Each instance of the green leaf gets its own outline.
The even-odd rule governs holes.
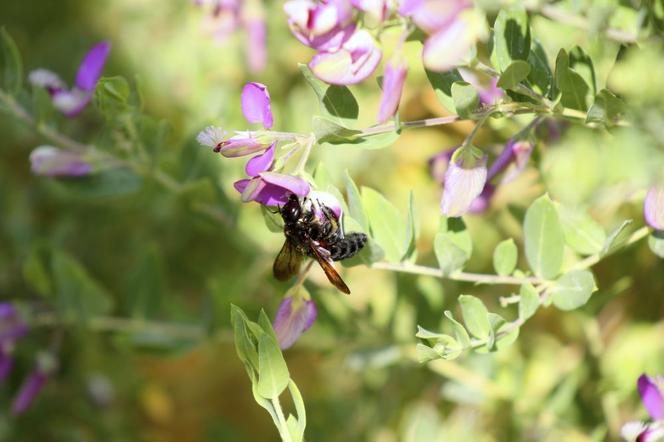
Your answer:
[[[553,74],[549,64],[545,50],[539,41],[534,40],[532,44],[528,59],[531,69],[528,75],[528,81],[534,86],[539,89],[540,93],[545,96],[549,94],[552,88],[553,82]]]
[[[456,339],[462,348],[467,348],[471,346],[470,337],[466,329],[462,324],[455,319],[451,311],[447,310],[443,313],[452,324],[454,334]]]
[[[3,89],[11,95],[15,95],[19,93],[22,87],[23,73],[23,65],[19,51],[13,39],[3,26],[0,30],[0,81],[1,89]]]
[[[348,123],[357,120],[359,113],[359,106],[351,91],[345,86],[331,85],[327,84],[315,77],[312,72],[306,64],[299,64],[300,71],[309,85],[311,86],[319,101],[321,106],[321,111],[326,115],[338,120],[341,123]]]
[[[257,393],[261,396],[268,399],[276,399],[288,386],[290,378],[287,366],[277,342],[268,333],[263,333],[258,339],[258,372]]]
[[[443,334],[430,331],[418,325],[417,328],[417,332],[415,336],[418,338],[422,339],[431,340],[435,340],[442,339],[445,335]]]
[[[94,316],[107,314],[113,309],[113,301],[108,293],[85,269],[75,258],[63,252],[53,252],[52,261],[52,269],[56,294],[56,306],[62,316],[69,319],[76,319],[83,322]]]
[[[561,206],[559,212],[560,219],[566,243],[576,252],[583,255],[590,255],[598,253],[601,251],[606,240],[606,234],[602,226],[589,216],[586,212],[572,209]]]
[[[657,256],[664,259],[664,232],[658,231],[653,231],[650,235],[648,239],[648,244],[652,252]]]
[[[473,296],[467,295],[459,295],[459,302],[466,327],[472,336],[482,340],[489,338],[492,333],[491,324],[489,318],[489,313],[481,300]]]
[[[606,89],[602,89],[597,95],[594,102],[588,111],[586,122],[589,123],[600,123],[610,126],[619,120],[624,112],[625,104],[623,101],[611,92]]]
[[[516,266],[518,253],[514,240],[510,238],[499,243],[495,249],[493,255],[493,265],[498,275],[502,276],[511,274],[514,270]]]
[[[452,84],[451,91],[454,105],[458,115],[465,118],[470,118],[479,105],[479,96],[475,88],[465,81],[459,81]]]
[[[489,313],[488,315],[491,325],[493,331],[494,341],[488,341],[485,347],[488,351],[502,350],[515,342],[519,334],[519,327],[516,327],[511,323],[507,321],[501,316],[495,313]]]
[[[454,101],[452,98],[452,84],[456,82],[464,82],[463,78],[457,69],[446,72],[435,72],[426,70],[427,77],[435,92],[438,99],[445,108],[450,112],[454,114],[458,114],[454,105]]]
[[[537,291],[531,283],[527,282],[521,285],[519,296],[520,296],[518,309],[519,319],[525,321],[534,315],[540,304],[540,299]]]
[[[362,199],[359,191],[355,183],[347,170],[346,169],[345,178],[345,186],[349,210],[349,214],[354,220],[358,222],[364,232],[369,232],[369,227],[364,208],[362,204]]]
[[[49,272],[47,263],[48,261],[44,255],[44,251],[39,247],[34,247],[29,254],[23,263],[22,269],[23,277],[28,284],[37,293],[44,297],[53,296],[53,286]]]
[[[304,402],[301,394],[295,382],[291,379],[288,386],[291,397],[297,414],[297,418],[299,431],[299,436],[303,437],[306,426],[306,411]]]
[[[516,60],[509,65],[500,76],[496,86],[505,89],[511,89],[527,78],[531,70],[530,66],[527,62],[520,60]]]
[[[555,74],[555,83],[557,91],[562,95],[560,101],[563,106],[573,109],[584,111],[588,110],[587,99],[590,90],[583,77],[569,67],[569,57],[565,51],[561,49],[558,54],[556,61]]]
[[[162,293],[164,289],[162,282],[163,278],[159,249],[155,244],[146,247],[142,255],[140,260],[133,270],[129,279],[130,281],[126,295],[126,301],[132,316],[143,318],[150,318],[155,317],[159,310]]]
[[[418,343],[416,346],[416,356],[419,363],[423,363],[438,359],[441,357],[434,349],[424,344]]]
[[[54,186],[64,193],[69,196],[80,198],[106,198],[124,196],[136,192],[142,187],[143,181],[140,175],[136,175],[132,170],[121,168],[113,168],[100,171],[94,174],[74,179],[62,180],[54,181]]]
[[[464,222],[461,218],[441,218],[441,222],[439,230],[434,239],[434,251],[444,276],[447,276],[456,271],[461,269],[465,263],[470,258],[472,251],[472,240],[468,231],[466,230]]]
[[[103,77],[98,81],[93,94],[93,104],[108,118],[113,118],[119,114],[125,112],[130,108],[129,99],[131,94],[131,90],[128,82],[124,77],[118,76],[112,77]]]
[[[557,276],[562,265],[564,246],[564,238],[557,211],[553,203],[546,194],[534,201],[526,212],[524,223],[524,236],[526,258],[532,270],[537,276],[548,279]]]
[[[611,253],[621,246],[626,240],[628,236],[628,232],[625,228],[631,224],[632,224],[633,220],[625,220],[617,227],[609,233],[603,246],[599,253],[600,257],[604,256]]]
[[[370,226],[371,236],[385,252],[385,257],[388,261],[397,262],[402,258],[405,252],[404,246],[406,241],[404,239],[405,227],[400,211],[389,201],[382,195],[376,191],[367,187],[362,187],[362,199],[363,205],[366,211]]]
[[[417,256],[417,240],[419,236],[419,219],[415,205],[412,189],[409,194],[409,208],[406,223],[406,231],[405,252],[402,261],[410,262],[414,263]]]
[[[551,291],[552,301],[555,306],[562,310],[573,310],[586,304],[592,293],[597,290],[593,274],[588,270],[575,270],[562,275],[555,283]]]
[[[381,149],[392,145],[399,137],[399,133],[395,131],[386,132],[372,135],[368,135],[362,136],[362,131],[350,129],[340,124],[329,117],[321,116],[314,116],[312,124],[314,133],[318,143],[326,143],[333,146],[344,147],[350,147],[366,149]]]
[[[569,67],[579,74],[584,80],[586,84],[590,86],[593,95],[597,93],[596,86],[596,76],[592,60],[588,54],[579,46],[574,46],[569,53]]]
[[[515,60],[527,60],[530,51],[531,41],[531,36],[528,15],[524,8],[515,8],[510,10],[504,9],[500,10],[494,24],[494,40],[492,60],[500,72],[505,71],[510,64]]]
[[[258,370],[259,362],[257,348],[257,342],[249,331],[248,323],[249,321],[243,311],[235,305],[231,304],[231,321],[234,332],[234,336],[235,348],[239,358],[244,364],[250,379],[255,383]]]

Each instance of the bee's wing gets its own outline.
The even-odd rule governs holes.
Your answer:
[[[318,246],[311,240],[309,240],[309,246],[312,251],[315,258],[321,267],[324,271],[328,279],[335,287],[341,291],[346,294],[350,294],[350,290],[338,273],[332,263],[332,261],[322,256],[318,249]]]
[[[273,274],[277,280],[284,281],[289,279],[298,273],[303,256],[303,255],[299,253],[294,245],[290,240],[286,239],[285,243],[276,258],[273,265]]]

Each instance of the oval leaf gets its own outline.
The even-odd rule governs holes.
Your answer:
[[[267,399],[275,399],[287,388],[290,378],[287,366],[277,343],[271,336],[266,333],[262,333],[258,338],[258,372],[257,393],[261,396]]]
[[[553,305],[562,310],[572,310],[585,305],[593,292],[597,290],[592,272],[588,270],[575,270],[567,273],[557,280],[551,292]]]
[[[481,300],[475,297],[467,295],[460,295],[459,300],[465,325],[471,335],[479,339],[487,339],[490,335],[492,330],[489,318],[489,313]]]
[[[547,194],[536,200],[527,210],[524,221],[525,249],[526,257],[531,268],[536,275],[543,278],[549,279],[558,275],[562,264],[564,248],[564,238],[558,215],[555,207]]]
[[[494,251],[493,258],[493,264],[497,274],[502,276],[511,274],[514,270],[516,266],[518,253],[514,240],[512,238],[505,240],[498,244]]]

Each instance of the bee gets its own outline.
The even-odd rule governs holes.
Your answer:
[[[279,212],[284,222],[285,243],[274,261],[273,272],[276,279],[284,281],[298,273],[304,256],[315,259],[324,271],[329,281],[338,289],[346,294],[350,294],[350,290],[334,267],[333,262],[352,257],[362,249],[367,241],[367,236],[363,233],[354,232],[344,235],[339,219],[330,208],[316,201],[306,198],[301,203],[296,195],[291,194],[285,205],[279,208]]]

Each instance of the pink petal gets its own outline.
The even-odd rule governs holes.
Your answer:
[[[75,83],[77,87],[84,91],[91,92],[93,91],[97,82],[100,77],[108,56],[111,49],[111,42],[103,41],[91,49],[85,56],[78,70]]]
[[[267,171],[272,164],[274,157],[276,142],[275,142],[262,154],[254,157],[249,160],[244,168],[248,176],[256,176],[261,172]]]
[[[341,49],[335,52],[321,52],[312,58],[309,66],[316,76],[327,83],[343,85],[354,84],[361,82],[374,72],[382,57],[382,52],[369,32],[364,29],[356,32],[349,40],[345,42]]]
[[[269,147],[269,145],[263,144],[258,141],[249,134],[245,132],[240,132],[235,136],[230,138],[222,142],[218,150],[223,156],[230,158],[244,156],[259,152]]]
[[[274,172],[263,172],[259,175],[264,181],[273,185],[287,190],[301,197],[307,196],[310,191],[310,185],[304,180],[294,176],[282,174]]]
[[[484,188],[487,176],[486,161],[486,155],[467,168],[463,165],[463,159],[460,159],[455,162],[451,161],[448,169],[445,175],[443,195],[441,202],[441,211],[445,216],[452,217],[458,217],[463,215],[469,211],[472,203],[481,193]]]
[[[418,7],[415,7],[412,11],[412,18],[415,23],[426,32],[430,34],[442,30],[450,25],[457,17],[460,12],[468,7],[472,6],[470,2],[463,0],[423,0]]]
[[[381,102],[378,115],[378,122],[383,123],[393,116],[397,111],[401,97],[407,73],[407,66],[401,56],[399,55],[396,60],[388,62],[385,66],[383,81],[383,88]]]
[[[292,346],[302,333],[309,329],[315,320],[317,315],[317,311],[314,302],[309,299],[306,300],[299,298],[288,297],[283,300],[278,309],[273,325],[277,339],[282,349],[288,348]]]
[[[449,71],[457,66],[469,52],[474,42],[470,34],[467,23],[461,19],[456,19],[450,25],[445,27],[429,37],[425,42],[422,55],[423,61],[426,68],[438,72]]]
[[[248,39],[247,44],[247,58],[250,71],[255,73],[263,71],[265,69],[267,62],[267,52],[266,48],[267,38],[267,32],[265,20],[262,17],[250,19],[245,22],[245,27]]]
[[[653,379],[642,373],[637,382],[637,386],[643,405],[654,420],[664,419],[664,398],[657,384]]]
[[[241,106],[243,114],[249,123],[261,123],[265,129],[270,129],[273,124],[273,119],[270,102],[270,97],[266,86],[260,83],[252,82],[245,85],[242,92],[241,99]]]
[[[646,223],[656,230],[664,230],[664,185],[660,185],[658,186],[654,186],[649,189],[644,202],[644,216]]]

